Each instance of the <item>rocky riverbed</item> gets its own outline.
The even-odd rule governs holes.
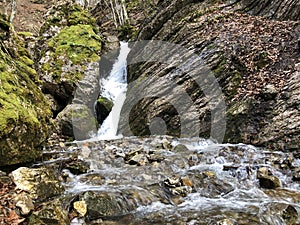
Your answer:
[[[300,196],[300,158],[299,152],[289,153],[271,152],[248,145],[240,144],[218,144],[208,140],[198,138],[190,139],[179,139],[167,136],[155,136],[147,138],[138,138],[134,137],[108,141],[68,143],[50,147],[44,150],[44,161],[36,164],[29,168],[20,168],[9,174],[15,186],[15,190],[11,197],[18,213],[16,218],[24,220],[24,224],[167,224],[299,224]],[[2,203],[1,214],[8,213],[8,206]],[[2,182],[9,178],[2,177]]]

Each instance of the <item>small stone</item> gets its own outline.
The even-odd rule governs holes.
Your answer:
[[[300,168],[298,168],[298,170],[294,172],[293,172],[292,176],[292,180],[295,181],[300,181]]]
[[[233,223],[228,219],[224,219],[222,220],[217,222],[216,224],[219,225],[233,225]]]
[[[21,193],[15,197],[16,207],[19,208],[21,216],[26,216],[30,214],[34,209],[34,205],[32,200],[29,195],[25,193]]]
[[[62,148],[66,147],[64,146],[66,145],[62,142],[59,142],[59,146]]]
[[[80,217],[84,217],[86,215],[87,211],[87,205],[85,201],[77,201],[73,203],[73,206],[75,210],[76,210]]]
[[[207,177],[213,178],[217,176],[216,175],[213,171],[206,171],[202,173]]]
[[[147,157],[145,155],[141,154],[138,154],[134,156],[127,162],[131,165],[137,165],[141,166],[145,165],[148,161]]]
[[[181,180],[183,185],[186,186],[192,187],[193,185],[192,181],[187,177],[182,177]]]
[[[182,186],[181,185],[181,179],[176,177],[170,177],[172,178],[167,178],[164,182],[164,184],[168,187],[173,188]]]
[[[229,171],[236,170],[240,167],[237,165],[223,165],[223,170],[225,171]]]
[[[282,217],[285,221],[287,225],[291,225],[295,224],[296,220],[297,222],[298,217],[298,213],[297,211],[293,206],[289,205],[288,205],[286,209],[282,212]]]
[[[274,100],[276,97],[278,93],[278,91],[275,87],[274,85],[269,85],[271,84],[267,85],[263,88],[262,93],[262,97],[266,100]]]
[[[169,150],[173,149],[172,148],[172,144],[166,139],[164,139],[163,141],[163,145],[162,143],[164,149]]]
[[[282,186],[281,182],[278,177],[274,176],[273,175],[271,171],[266,167],[261,167],[257,172],[257,178],[259,179],[259,183],[260,187],[268,189],[275,189]]]
[[[175,146],[174,150],[172,151],[180,153],[181,152],[188,152],[189,150],[186,146],[182,144],[177,144],[179,145]]]
[[[184,197],[188,196],[186,195],[192,192],[192,188],[188,186],[179,186],[181,187],[177,187],[170,189],[170,190],[173,195],[179,195]]]

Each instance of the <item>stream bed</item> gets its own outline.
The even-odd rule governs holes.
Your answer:
[[[74,158],[66,163],[58,162],[53,163],[53,151],[51,155],[51,160],[42,164],[55,165],[60,171],[65,189],[65,196],[68,202],[70,212],[78,210],[75,202],[80,202],[87,208],[83,216],[73,218],[71,224],[216,224],[300,224],[299,216],[300,208],[300,184],[299,180],[300,164],[299,153],[270,152],[248,145],[217,144],[212,141],[198,138],[188,139],[179,139],[167,136],[154,136],[146,138],[139,138],[135,137],[106,141],[71,143],[58,151],[55,157],[59,159]]]

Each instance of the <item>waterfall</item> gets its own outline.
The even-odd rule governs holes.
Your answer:
[[[99,130],[98,129],[97,139],[104,140],[120,138],[123,136],[121,134],[117,134],[117,130],[121,111],[123,104],[125,100],[127,87],[127,68],[126,70],[127,62],[127,56],[131,49],[128,47],[128,43],[124,42],[120,42],[120,52],[118,57],[116,61],[113,66],[109,76],[100,80],[101,94],[102,97],[106,97],[114,103],[112,110],[109,115],[104,121],[101,126]]]

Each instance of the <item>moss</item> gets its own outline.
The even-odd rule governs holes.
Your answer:
[[[39,80],[36,71],[32,68],[33,62],[20,40],[15,33],[10,33],[8,42],[3,43],[0,53],[0,137],[0,165],[9,165],[29,162],[35,159],[41,153],[38,149],[43,141],[46,139],[48,129],[49,119],[51,116],[50,106],[38,86]]]
[[[113,103],[113,102],[105,97],[100,97],[99,99],[98,97],[97,103],[105,107],[105,109],[109,112],[110,112],[114,104]]]
[[[26,64],[28,66],[33,66],[34,65],[34,61],[26,56],[22,56],[21,55],[20,60]]]
[[[60,5],[54,7],[50,10],[48,18],[44,24],[41,28],[40,32],[43,33],[49,29],[50,27],[55,26],[62,27],[75,25],[79,24],[92,25],[95,32],[97,32],[96,25],[96,20],[86,11],[80,6],[77,4],[72,3],[71,6],[67,1],[67,3]]]
[[[118,28],[118,35],[119,39],[123,40],[127,40],[131,38],[134,35],[136,35],[133,26],[132,26],[128,23],[126,23],[126,24]]]
[[[26,38],[35,36],[32,34],[34,33],[28,32],[17,32],[17,34],[21,37]]]
[[[96,61],[100,59],[98,55],[101,49],[101,38],[95,34],[93,27],[90,25],[84,25],[81,24],[77,25],[73,25],[69,27],[62,29],[58,35],[48,41],[48,45],[53,51],[50,56],[53,60],[43,65],[42,66],[42,70],[49,73],[52,73],[53,77],[57,79],[57,80],[61,78],[62,68],[65,64],[64,61],[69,60],[74,65],[82,65],[86,62],[91,62]],[[70,71],[64,78],[74,79],[74,82],[81,78],[82,78],[82,71]],[[80,69],[84,71],[84,68]]]

